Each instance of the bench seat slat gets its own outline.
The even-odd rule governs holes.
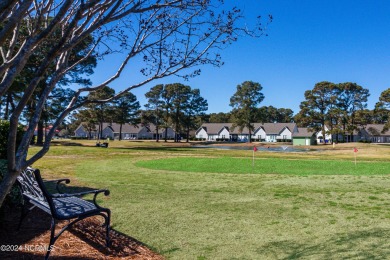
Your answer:
[[[75,218],[81,215],[88,214],[97,210],[97,207],[92,203],[88,201],[73,196],[71,197],[67,197],[53,198],[53,202],[55,206],[55,209],[59,217],[66,219],[73,218]]]

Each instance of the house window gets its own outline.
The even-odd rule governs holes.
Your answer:
[[[286,140],[287,139],[287,135],[283,135],[283,140]]]

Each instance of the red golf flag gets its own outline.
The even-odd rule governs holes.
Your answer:
[[[357,153],[358,151],[358,150],[355,146],[354,148],[354,152]]]
[[[256,146],[254,146],[253,151],[256,152],[258,150]]]

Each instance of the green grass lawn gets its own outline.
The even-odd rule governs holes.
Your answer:
[[[228,173],[239,174],[251,173],[274,174],[314,175],[341,175],[345,174],[364,175],[390,174],[390,162],[357,162],[351,161],[329,160],[304,160],[275,158],[259,159],[226,157],[210,158],[177,157],[175,158],[167,158],[155,160],[150,160],[137,162],[136,166],[159,170],[170,170],[184,172]]]
[[[340,150],[336,153],[296,154],[280,154],[270,153],[256,154],[255,167],[252,168],[251,151],[239,151],[199,150],[186,147],[167,147],[162,144],[135,144],[105,149],[81,146],[54,146],[48,155],[34,166],[41,168],[46,177],[69,176],[75,185],[110,189],[111,195],[107,198],[101,197],[101,203],[112,209],[113,223],[114,228],[145,243],[157,252],[169,259],[385,259],[390,257],[390,165],[382,155],[389,153],[390,147],[371,148],[361,152],[355,167],[353,154]],[[377,157],[374,149],[380,149]]]

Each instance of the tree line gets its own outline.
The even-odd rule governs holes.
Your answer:
[[[199,89],[192,89],[190,86],[179,83],[165,84],[160,84],[153,87],[145,94],[147,102],[141,111],[139,103],[136,99],[135,95],[129,93],[114,102],[110,102],[94,104],[90,104],[77,112],[74,116],[73,130],[81,123],[88,131],[92,138],[92,131],[97,131],[102,138],[103,123],[120,123],[119,141],[122,136],[122,125],[126,123],[135,125],[140,124],[144,126],[151,124],[155,126],[156,141],[158,142],[160,138],[160,133],[164,132],[163,139],[167,141],[168,128],[174,129],[175,133],[174,141],[177,142],[184,136],[189,142],[190,131],[198,129],[203,123],[233,123],[233,127],[237,127],[241,129],[248,126],[253,132],[252,122],[293,122],[293,110],[286,108],[277,108],[270,106],[257,107],[264,98],[261,92],[261,84],[250,81],[246,81],[237,87],[236,93],[232,96],[230,105],[234,107],[232,111],[227,113],[216,113],[206,114],[208,107],[208,103],[206,99],[201,96]],[[115,94],[115,90],[107,87],[90,93],[87,99],[108,99]],[[247,96],[258,96],[257,101],[251,100],[250,104],[247,105],[242,101],[247,99]]]
[[[368,124],[384,124],[383,133],[389,129],[390,89],[385,90],[381,93],[380,97],[373,110],[367,109],[367,100],[370,95],[369,90],[355,83],[348,82],[335,84],[335,83],[324,81],[316,84],[312,90],[307,90],[304,94],[305,100],[300,103],[300,110],[294,117],[294,121],[300,126],[309,128],[313,131],[321,131],[324,137],[326,132],[325,125],[329,128],[328,133],[336,136],[336,142],[340,136],[348,140],[356,130]]]
[[[179,141],[180,137],[185,136],[188,140],[191,130],[196,130],[204,123],[232,123],[234,128],[238,127],[241,131],[246,127],[250,134],[254,131],[253,124],[257,122],[266,123],[272,122],[283,123],[295,122],[300,127],[307,127],[313,131],[320,131],[325,135],[325,126],[330,128],[326,133],[348,138],[356,130],[370,123],[385,124],[384,132],[388,129],[390,89],[383,91],[378,102],[373,110],[367,109],[367,100],[369,96],[369,90],[350,82],[336,84],[329,82],[318,82],[312,90],[307,90],[304,94],[305,100],[300,103],[300,110],[296,115],[290,108],[276,108],[272,106],[259,106],[263,100],[262,87],[258,82],[246,81],[237,86],[236,91],[230,100],[231,111],[207,114],[208,102],[200,94],[200,90],[180,83],[160,84],[153,87],[145,94],[147,102],[142,110],[136,97],[131,92],[114,101],[89,104],[75,113],[73,121],[73,129],[82,123],[89,132],[97,131],[102,138],[103,122],[112,122],[120,124],[120,139],[122,135],[122,125],[126,123],[135,125],[140,124],[147,126],[152,123],[156,128],[156,141],[159,141],[160,133],[165,131],[163,138],[167,142],[167,128],[173,128],[176,134],[175,141]],[[109,99],[115,95],[115,91],[107,86],[102,89],[90,93],[86,98],[91,100],[102,99]]]
[[[167,128],[172,128],[176,131],[175,141],[179,141],[180,133],[185,132],[188,140],[190,130],[198,127],[197,120],[203,118],[208,108],[208,103],[200,94],[200,89],[193,89],[189,86],[179,83],[160,85],[153,86],[145,95],[147,103],[142,111],[139,102],[134,94],[130,92],[123,95],[119,98],[109,102],[91,103],[79,110],[74,114],[73,129],[81,123],[91,136],[91,132],[97,130],[102,139],[103,123],[116,123],[120,124],[119,141],[122,137],[122,127],[125,123],[135,125],[139,124],[146,126],[153,124],[156,128],[157,141],[159,141],[159,134],[161,129],[165,129],[165,141],[167,141]],[[115,90],[107,86],[89,94],[86,99],[94,100],[98,99],[102,100],[109,99],[115,95]]]

